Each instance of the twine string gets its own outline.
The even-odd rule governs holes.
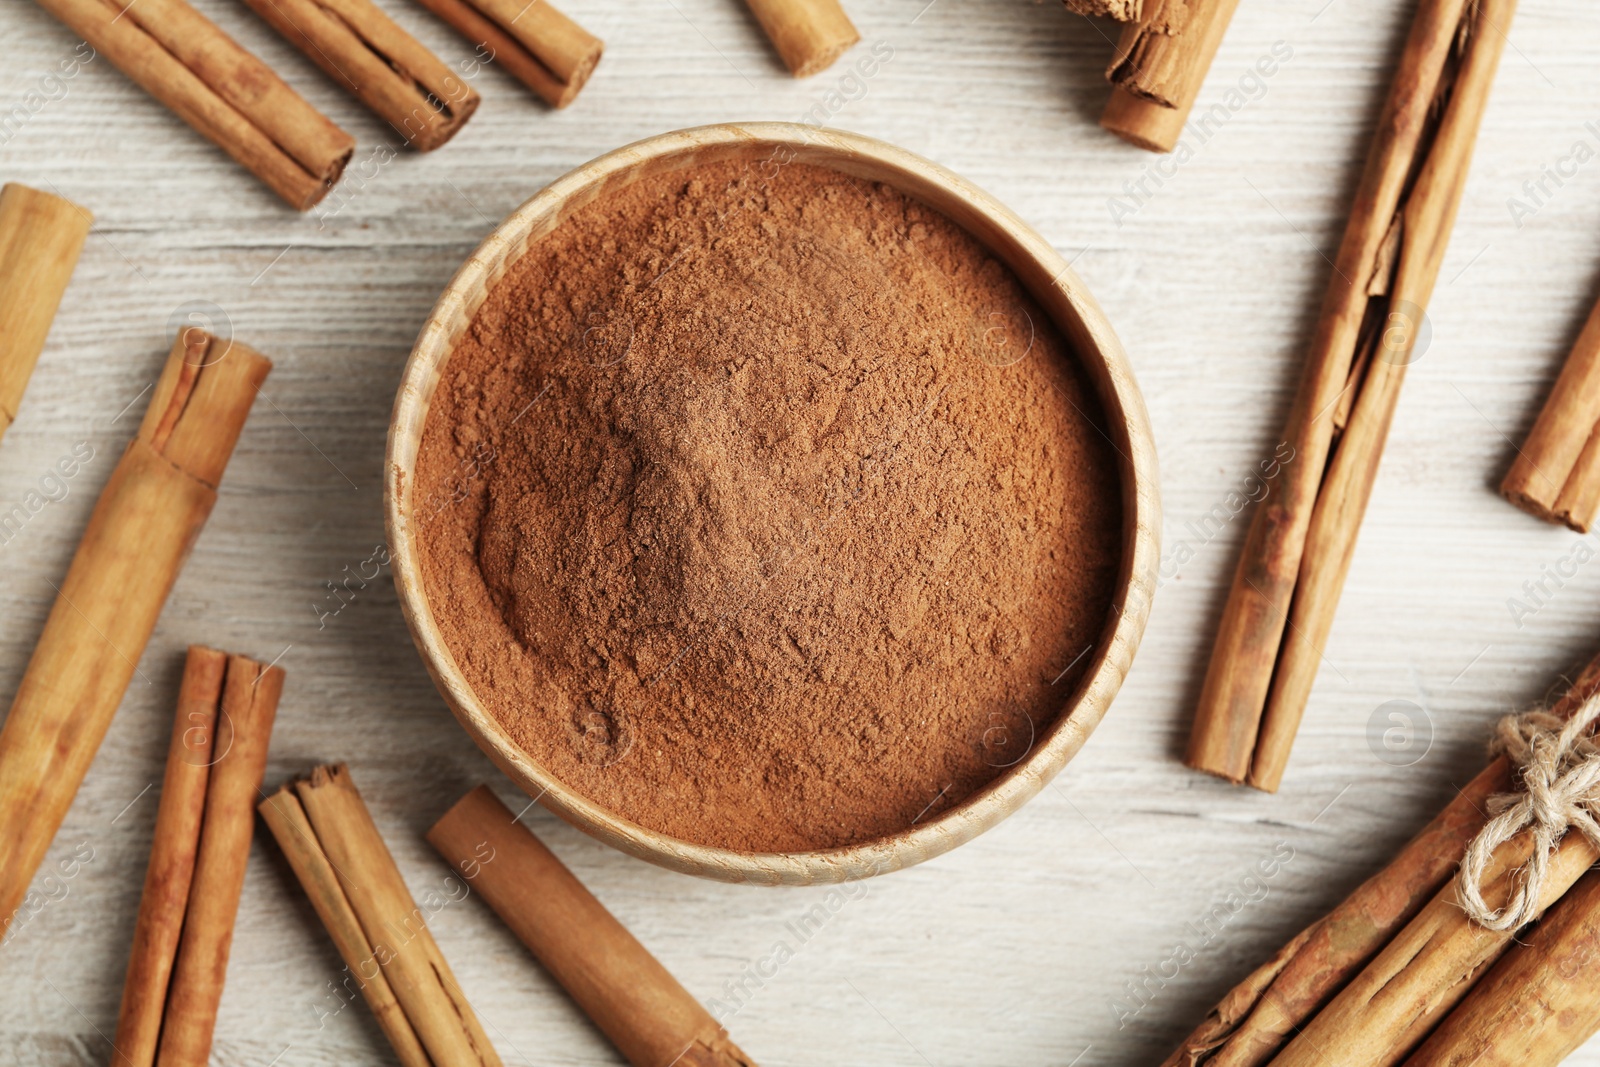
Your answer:
[[[1460,864],[1457,881],[1460,899],[1468,917],[1483,927],[1501,932],[1515,930],[1538,916],[1540,895],[1548,875],[1550,856],[1568,830],[1575,829],[1600,851],[1600,746],[1591,730],[1600,715],[1599,691],[1587,699],[1569,719],[1543,709],[1503,717],[1497,725],[1490,751],[1505,755],[1512,764],[1520,789],[1489,798],[1490,820],[1472,841]],[[1533,847],[1529,860],[1510,875],[1511,891],[1502,908],[1492,908],[1483,897],[1484,874],[1496,849],[1520,833],[1531,828]]]

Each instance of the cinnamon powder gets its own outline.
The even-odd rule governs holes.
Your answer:
[[[952,221],[889,188],[809,165],[724,163],[646,179],[581,208],[514,265],[491,293],[448,363],[428,415],[416,472],[423,577],[438,626],[474,690],[522,748],[575,790],[640,825],[690,841],[748,851],[804,850],[864,842],[927,820],[967,798],[1024,756],[1062,710],[1108,618],[1120,556],[1120,488],[1098,403],[1063,339],[1010,273]]]

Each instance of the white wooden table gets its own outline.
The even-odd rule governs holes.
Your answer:
[[[87,843],[95,858],[0,953],[0,1064],[107,1064],[184,646],[196,640],[282,662],[289,676],[267,780],[341,757],[351,766],[414,891],[442,884],[448,872],[420,834],[468,786],[499,777],[449,716],[415,656],[386,576],[331,617],[327,588],[382,542],[380,471],[391,396],[416,330],[450,273],[493,224],[550,179],[600,152],[652,133],[724,119],[799,119],[820,104],[830,123],[889,139],[968,175],[1015,208],[1076,264],[1120,331],[1143,384],[1161,453],[1167,544],[1189,538],[1197,553],[1162,590],[1133,675],[1101,730],[1053,787],[995,831],[937,861],[869,883],[729,1020],[734,1037],[762,1064],[1086,1065],[1153,1063],[1234,981],[1380,865],[1479,766],[1490,720],[1542,696],[1556,675],[1600,646],[1600,563],[1583,567],[1535,613],[1515,619],[1507,601],[1576,547],[1577,535],[1531,521],[1492,493],[1598,289],[1600,161],[1583,164],[1518,226],[1507,201],[1580,142],[1599,147],[1600,9],[1584,0],[1528,2],[1513,30],[1436,298],[1430,347],[1412,370],[1323,669],[1282,794],[1269,798],[1189,773],[1177,763],[1243,520],[1203,542],[1187,528],[1239,485],[1277,437],[1409,5],[1367,0],[1245,0],[1201,99],[1215,101],[1280,40],[1293,56],[1135,212],[1115,219],[1109,202],[1156,162],[1097,129],[1109,29],[1025,0],[852,0],[862,37],[894,51],[870,80],[843,83],[844,66],[801,84],[785,76],[752,20],[734,0],[568,0],[562,7],[609,43],[599,74],[569,112],[552,114],[497,70],[478,76],[483,108],[445,150],[366,168],[392,135],[234,0],[196,2],[362,142],[339,211],[300,217],[99,59],[59,85],[44,78],[79,42],[24,0],[0,5],[0,112],[27,112],[0,140],[0,177],[55,190],[94,209],[98,220],[17,423],[0,446],[0,503],[8,507],[81,440],[97,458],[0,549],[0,692],[10,699],[99,487],[110,472],[166,350],[173,313],[198,301],[278,364],[243,436],[216,507],[51,856]],[[258,840],[240,911],[213,1062],[248,1067],[392,1062],[364,1007],[326,1014],[339,959],[275,851]],[[703,1000],[717,999],[826,892],[725,886],[666,872],[608,850],[538,810],[528,818],[598,896]],[[616,1064],[617,1056],[478,900],[437,913],[431,926],[508,1064]],[[1392,699],[1424,708],[1432,739],[1396,767],[1369,743],[1369,721]],[[452,63],[472,51],[410,0],[381,3]],[[1144,1004],[1116,1003],[1182,940],[1197,953]],[[1293,858],[1257,887],[1244,879],[1274,852]]]

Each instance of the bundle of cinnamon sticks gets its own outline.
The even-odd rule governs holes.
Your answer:
[[[307,777],[285,785],[259,805],[259,810],[345,962],[348,971],[404,1067],[501,1067],[499,1058],[433,938],[345,765],[316,767]]]
[[[1295,454],[1271,493],[1256,508],[1219,627],[1185,762],[1197,769],[1272,792],[1278,788],[1327,640],[1406,371],[1423,330],[1425,311],[1445,252],[1515,0],[1421,0],[1367,160],[1283,439]]]
[[[1458,1065],[1498,1063],[1551,1067],[1600,1027],[1600,879],[1584,874],[1600,853],[1577,832],[1567,836],[1551,856],[1536,911],[1546,915],[1530,938],[1478,925],[1464,912],[1452,874],[1489,820],[1489,800],[1515,786],[1511,764],[1501,755],[1466,786],[1392,861],[1230,991],[1201,1024],[1164,1062],[1164,1067],[1307,1067],[1314,1064],[1385,1065]],[[1483,881],[1483,897],[1496,909],[1509,900],[1533,847],[1525,834],[1496,849]],[[1566,719],[1600,694],[1599,655],[1584,668],[1549,712]]]

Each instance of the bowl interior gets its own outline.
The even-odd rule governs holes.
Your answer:
[[[385,503],[393,571],[403,612],[426,666],[456,717],[497,765],[531,795],[579,828],[631,854],[680,871],[731,881],[802,884],[859,878],[918,863],[972,838],[1021,806],[1070,760],[1102,717],[1125,676],[1147,619],[1157,568],[1159,522],[1154,451],[1145,410],[1119,342],[1095,302],[1057,252],[1002,205],[963,179],[909,153],[864,137],[784,122],[700,127],[654,137],[609,153],[564,176],[530,199],[493,231],[458,271],[429,317],[403,373],[389,434]],[[924,823],[869,843],[812,852],[745,853],[683,841],[638,826],[573,791],[520,749],[472,691],[435,623],[423,584],[412,522],[414,467],[430,401],[455,345],[492,289],[516,261],[581,207],[645,177],[731,159],[769,167],[800,161],[887,184],[945,214],[1005,263],[1060,329],[1097,392],[1117,459],[1122,499],[1122,556],[1112,607],[1083,675],[1058,716],[1021,761],[966,800]]]

